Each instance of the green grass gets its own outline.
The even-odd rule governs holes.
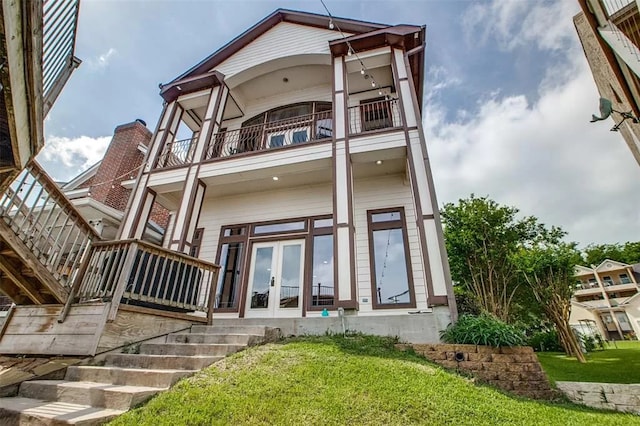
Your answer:
[[[179,383],[169,391],[162,393],[145,405],[116,419],[111,425],[253,425],[270,424],[293,425],[403,425],[414,424],[437,425],[445,424],[466,425],[580,425],[587,424],[610,425],[640,425],[640,417],[592,410],[577,405],[544,403],[508,396],[490,387],[474,385],[470,380],[445,371],[414,354],[395,350],[392,340],[373,337],[355,336],[351,337],[309,337],[253,348],[237,354]]]
[[[548,377],[553,381],[603,382],[608,383],[640,383],[640,341],[631,342],[616,342],[617,350],[613,343],[605,349],[592,352],[586,355],[588,362],[581,365],[575,358],[565,356],[565,353],[547,352],[536,353]]]

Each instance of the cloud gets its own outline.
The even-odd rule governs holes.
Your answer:
[[[573,65],[573,79],[549,88],[541,84],[540,98],[532,105],[524,95],[488,99],[480,108],[479,113],[464,121],[444,122],[445,111],[442,105],[431,105],[426,111],[424,122],[429,151],[440,202],[454,202],[473,193],[490,196],[500,203],[516,206],[526,215],[537,215],[544,223],[562,226],[569,234],[569,239],[583,243],[640,240],[640,229],[636,226],[640,221],[640,203],[636,195],[640,192],[640,171],[620,134],[609,132],[609,123],[599,125],[588,123],[590,115],[598,106],[598,94],[584,60]]]
[[[511,51],[518,47],[527,45],[532,42],[536,44],[537,48],[543,50],[559,51],[563,49],[575,39],[572,22],[570,17],[579,11],[577,4],[567,1],[514,1],[494,0],[489,3],[474,4],[463,14],[463,27],[467,43],[484,45],[491,40],[495,41],[501,49]]]
[[[49,136],[46,141],[44,149],[38,155],[37,159],[54,178],[59,181],[67,181],[69,180],[102,159],[107,148],[111,140],[111,136],[93,138],[88,136],[81,136],[76,138],[72,138],[53,136]]]
[[[116,48],[109,48],[107,51],[101,54],[96,57],[90,58],[87,60],[89,68],[96,70],[102,70],[106,68],[110,63],[113,57],[118,54]]]
[[[444,66],[432,66],[428,69],[425,81],[425,86],[426,90],[425,94],[425,98],[427,102],[437,97],[440,93],[449,88],[457,86],[461,84],[461,79],[450,72]]]

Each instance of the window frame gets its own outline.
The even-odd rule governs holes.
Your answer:
[[[332,215],[312,216],[309,221],[309,226],[310,230],[307,244],[308,250],[308,262],[309,266],[306,272],[306,286],[305,293],[306,299],[305,303],[307,311],[321,311],[325,309],[330,310],[334,310],[337,306],[338,290],[336,277],[337,267],[335,259],[336,236],[334,232],[335,221]],[[317,236],[324,236],[327,235],[332,235],[333,251],[334,256],[333,261],[333,303],[330,305],[312,305],[313,279],[313,258],[314,238]],[[332,225],[321,227],[315,227],[315,220],[332,219]]]
[[[367,210],[367,222],[369,247],[368,247],[370,274],[371,299],[373,309],[393,309],[416,308],[415,290],[408,238],[408,233],[406,223],[406,217],[404,207],[393,207],[380,209]],[[378,303],[377,296],[377,281],[375,265],[375,247],[373,235],[374,231],[383,230],[391,230],[394,229],[401,229],[403,240],[409,297],[409,303]],[[391,221],[373,222],[373,215],[381,213],[390,213],[393,212],[400,212],[400,219]]]

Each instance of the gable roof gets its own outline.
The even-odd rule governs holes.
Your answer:
[[[280,22],[287,22],[314,27],[327,28],[330,20],[329,16],[312,13],[296,11],[287,9],[278,9],[271,14],[226,44],[181,75],[180,75],[167,84],[171,84],[183,79],[208,72],[213,69],[219,64],[265,33]],[[388,25],[363,21],[354,20],[345,18],[333,17],[332,20],[343,32],[355,34],[361,34],[389,27]],[[338,38],[340,33],[336,32]]]
[[[629,267],[631,265],[613,260],[609,259],[606,259],[598,265],[595,269],[597,271],[603,271],[612,270]]]

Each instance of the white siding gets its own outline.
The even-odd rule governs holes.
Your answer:
[[[228,78],[242,71],[259,64],[280,58],[304,54],[330,54],[328,41],[337,39],[341,37],[340,33],[334,30],[311,27],[285,22],[281,22],[269,30],[238,52],[217,66],[216,70],[221,72]]]
[[[416,309],[427,309],[426,290],[423,265],[416,221],[415,211],[410,186],[406,185],[402,175],[396,175],[354,181],[354,200],[356,236],[357,282],[359,306],[361,314],[372,313],[372,299],[367,218],[367,210],[392,207],[403,207],[405,211],[405,217],[416,300]],[[363,298],[368,298],[367,304],[362,302]],[[384,313],[390,313],[388,309],[384,309]]]
[[[205,228],[201,250],[199,257],[204,260],[213,262],[215,259],[221,227],[227,225],[257,222],[316,215],[332,214],[332,187],[328,184],[323,185],[307,186],[276,191],[255,193],[221,198],[206,198],[203,203],[198,226]]]

